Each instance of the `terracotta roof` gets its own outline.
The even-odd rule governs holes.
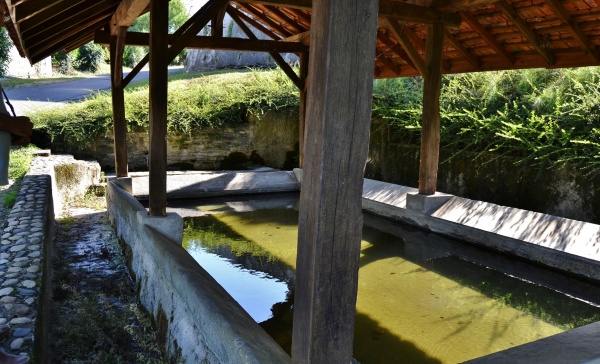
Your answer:
[[[541,67],[552,68],[600,65],[600,53],[597,48],[600,41],[600,6],[596,0],[391,0],[380,0],[380,6],[375,75],[379,78],[418,75],[419,63],[424,54],[428,26],[424,22],[446,22],[443,72],[450,73]],[[7,27],[20,52],[34,64],[59,50],[70,51],[92,40],[96,31],[109,26],[117,9],[130,9],[133,3],[143,3],[144,0],[5,0],[10,16]],[[247,23],[260,27],[274,40],[292,41],[310,44],[311,0],[245,0],[231,2],[229,6]]]

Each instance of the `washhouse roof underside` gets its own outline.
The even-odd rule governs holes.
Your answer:
[[[455,73],[526,68],[556,68],[600,65],[600,5],[594,0],[380,0],[377,36],[375,78],[423,75],[426,71],[424,58],[429,24],[445,23],[443,61],[443,73]],[[116,33],[115,27],[129,27],[138,16],[148,11],[149,0],[1,0],[5,2],[7,28],[21,55],[35,63],[60,50],[71,51],[92,40],[107,44]],[[191,20],[211,25],[216,30],[225,13],[266,35],[269,40],[226,38],[221,32],[213,31],[211,36],[196,36],[185,41],[188,48],[197,48],[298,53],[310,50],[311,0],[263,0],[227,1],[210,0],[223,5],[217,11],[206,4]],[[126,44],[147,46],[149,38],[147,34],[127,33]]]

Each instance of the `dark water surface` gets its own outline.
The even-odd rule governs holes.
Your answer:
[[[354,356],[362,363],[456,363],[543,338],[574,327],[600,320],[600,308],[556,291],[557,285],[580,292],[589,300],[597,300],[598,287],[528,265],[522,262],[460,243],[367,215],[361,246],[361,266],[359,274]],[[184,247],[286,350],[290,351],[297,236],[296,196],[283,196],[278,199],[245,200],[236,202],[214,201],[209,204],[192,204],[177,210],[182,216],[197,215],[185,218]],[[521,276],[528,280],[547,281],[555,290],[525,281]],[[508,274],[487,267],[506,270]]]

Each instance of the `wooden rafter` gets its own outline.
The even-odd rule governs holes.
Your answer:
[[[89,4],[85,4],[85,0],[62,0],[60,8],[59,6],[49,7],[29,18],[21,22],[20,26],[23,30],[22,35],[26,37],[33,33],[34,34],[43,31],[48,25],[62,22],[71,18],[75,14],[82,12],[86,9],[90,8]],[[103,6],[100,4],[95,4],[98,5]]]
[[[264,23],[276,32],[281,36],[285,38],[294,35],[286,29],[279,23],[265,15],[265,14],[249,4],[240,4],[240,7],[246,12],[253,15],[260,21]]]
[[[306,29],[305,29],[299,25],[296,21],[285,14],[282,11],[275,7],[271,6],[265,6],[269,13],[265,13],[266,16],[273,15],[282,21],[288,24],[294,31],[294,32],[298,33],[306,31]]]
[[[432,5],[430,6],[436,9],[448,12],[455,12],[460,11],[477,6],[487,5],[493,3],[498,0],[434,0]],[[312,0],[244,0],[239,2],[279,6],[298,9],[311,10],[312,6]],[[391,0],[380,0],[380,9],[382,5],[385,7],[395,1]],[[389,14],[381,14],[384,15],[391,15]]]
[[[49,51],[52,53],[62,49],[68,45],[75,43],[81,45],[86,44],[73,40],[76,39],[93,39],[94,28],[101,28],[111,15],[107,15],[103,18],[99,18],[69,30],[67,35],[62,38],[53,38],[53,40],[29,48],[29,53],[30,57],[35,57],[41,54],[47,53]]]
[[[499,44],[493,36],[489,32],[474,16],[467,12],[461,12],[460,14],[463,20],[470,26],[472,30],[480,36],[503,60],[512,65],[514,61],[513,57],[509,54],[503,46]]]
[[[511,22],[518,28],[526,39],[530,42],[532,46],[544,59],[548,65],[554,65],[554,58],[550,50],[546,46],[542,45],[538,37],[534,32],[517,13],[513,7],[508,4],[505,0],[501,0],[493,4],[501,10],[508,19]]]
[[[261,32],[274,40],[277,40],[281,39],[281,36],[275,33],[261,23],[258,22],[253,18],[249,16],[245,13],[239,9],[229,5],[229,11],[234,11],[241,19],[255,28]]]
[[[298,88],[300,90],[304,89],[303,83],[300,78],[278,52],[270,51],[269,53],[273,59],[277,64],[290,79]],[[258,39],[254,33],[250,29],[237,15],[235,12],[229,12],[229,14],[236,23],[248,37],[252,41],[258,41]]]
[[[23,42],[26,47],[31,48],[40,44],[47,44],[50,38],[63,37],[67,37],[80,31],[90,25],[97,23],[99,19],[104,19],[112,14],[113,9],[110,8],[106,9],[102,9],[103,5],[101,9],[90,9],[82,13],[78,14],[77,19],[65,25],[60,22],[58,24],[49,26],[45,31],[29,37],[24,38]]]
[[[458,27],[461,22],[460,15],[453,13],[443,12],[427,7],[391,1],[380,1],[379,15],[387,17],[389,19],[394,19],[398,21],[410,23],[422,23],[426,24],[441,23],[453,27]]]
[[[389,48],[387,49],[395,54],[403,60],[411,67],[416,68],[412,62],[410,58],[406,52],[399,43],[394,43],[387,37],[389,36],[379,33],[378,36],[378,40],[384,44]]]
[[[447,29],[445,29],[445,37],[454,48],[472,65],[475,70],[477,70],[480,64],[476,57],[470,53],[468,49],[467,50],[457,38]]]
[[[563,4],[557,0],[545,0],[546,4],[550,7],[557,17],[568,27],[568,31],[572,34],[573,37],[592,58],[596,62],[600,61],[600,56],[596,48],[587,35],[583,31],[579,25],[575,22],[573,18],[565,8]]]
[[[404,31],[403,27],[394,19],[389,19],[388,17],[387,21],[390,29],[399,42],[407,53],[417,71],[424,77],[428,76],[428,71],[426,67],[423,59],[411,41],[408,36]]]

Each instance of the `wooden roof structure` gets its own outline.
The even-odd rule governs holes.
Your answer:
[[[595,0],[380,0],[379,13],[377,34],[375,78],[423,75],[422,59],[427,35],[426,22],[439,21],[447,25],[444,34],[443,73],[452,73],[540,67],[546,68],[600,65],[600,3]],[[35,63],[60,50],[68,52],[94,39],[95,33],[108,27],[114,30],[115,26],[130,25],[136,17],[148,10],[149,0],[3,0],[7,10],[7,28],[21,55]],[[310,45],[311,11],[311,0],[246,0],[229,2],[228,11],[236,13],[244,22],[261,30],[274,41]],[[211,44],[199,39],[189,47],[210,48]],[[145,44],[144,38],[131,36],[130,44]],[[237,48],[231,42],[218,46],[225,48]],[[287,51],[297,51],[298,47],[287,45]],[[266,49],[248,44],[246,48]]]
[[[57,51],[74,49],[91,40],[110,45],[114,146],[117,178],[127,178],[127,134],[123,89],[145,63],[150,65],[149,215],[166,216],[166,156],[168,64],[184,47],[268,52],[300,90],[300,157],[303,173],[300,203],[297,271],[291,360],[295,363],[351,363],[362,223],[361,203],[364,168],[367,156],[374,78],[422,75],[424,84],[419,194],[407,196],[407,209],[425,211],[436,195],[440,126],[439,101],[442,73],[543,67],[599,66],[600,8],[594,0],[210,0],[173,34],[168,34],[168,0],[0,0],[4,5],[7,27],[20,52],[34,63]],[[122,65],[123,49],[126,44],[149,46],[149,53],[124,79]],[[225,38],[222,31],[223,15],[229,13],[248,38]],[[137,17],[148,11],[150,15],[150,34],[129,33],[127,29]],[[300,54],[300,73],[296,73],[280,56],[282,52]],[[271,40],[258,40],[249,25],[268,35]],[[196,36],[209,22],[211,27],[211,36]]]

